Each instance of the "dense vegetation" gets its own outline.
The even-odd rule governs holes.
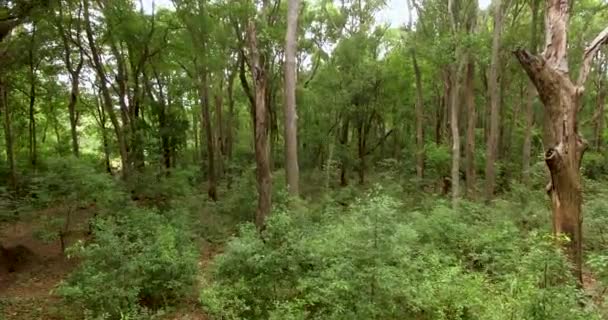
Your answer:
[[[476,0],[300,0],[174,0],[170,1],[92,0],[0,0],[0,113],[2,117],[0,177],[0,319],[174,319],[184,308],[205,319],[473,319],[584,320],[608,318],[608,257],[605,230],[608,225],[606,97],[608,28],[608,7],[604,1]],[[54,268],[66,269],[43,297],[60,307],[42,312],[42,306],[20,305],[28,292],[10,289],[45,277]],[[56,250],[60,260],[48,258]]]

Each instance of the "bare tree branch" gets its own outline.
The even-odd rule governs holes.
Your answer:
[[[582,87],[586,81],[590,71],[591,67],[591,63],[593,59],[603,44],[604,45],[608,43],[608,26],[592,41],[590,45],[586,47],[583,58],[583,61],[577,84],[580,87]]]

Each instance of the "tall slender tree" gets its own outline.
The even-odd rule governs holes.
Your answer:
[[[288,191],[293,196],[298,196],[299,192],[299,176],[298,153],[297,124],[296,94],[297,72],[296,56],[297,50],[297,33],[299,6],[299,0],[289,0],[288,5],[286,38],[285,41],[285,70],[284,74],[285,82],[284,86],[285,90],[285,108],[284,112],[285,116],[285,165]]]

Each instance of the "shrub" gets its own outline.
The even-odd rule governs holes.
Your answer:
[[[85,245],[81,242],[70,250],[72,255],[82,260],[81,265],[57,288],[57,293],[67,301],[90,311],[97,316],[106,313],[116,319],[121,313],[131,312],[141,306],[157,308],[169,303],[185,294],[195,280],[197,269],[197,253],[185,223],[180,220],[180,212],[172,212],[165,217],[154,211],[135,208],[130,208],[118,214],[97,221],[94,236],[95,242]]]
[[[34,185],[31,191],[34,205],[38,207],[53,207],[60,208],[61,215],[46,216],[42,217],[44,227],[40,234],[50,240],[60,238],[62,249],[64,249],[64,235],[71,230],[72,221],[81,220],[74,216],[79,209],[94,205],[96,209],[108,209],[118,204],[123,206],[126,200],[125,195],[110,176],[104,172],[98,172],[89,162],[73,157],[66,157],[62,158],[50,158],[46,164],[46,171],[36,178]]]
[[[554,319],[599,319],[594,310],[579,308],[580,294],[573,284],[567,261],[552,239],[541,232],[523,233],[504,211],[514,209],[516,205],[505,205],[495,208],[463,202],[458,211],[440,204],[428,210],[423,204],[417,212],[401,210],[402,204],[386,194],[383,189],[375,189],[370,196],[356,201],[348,212],[328,209],[314,220],[305,215],[276,211],[268,220],[267,228],[260,236],[252,225],[243,226],[238,237],[233,238],[227,245],[224,253],[214,260],[210,281],[201,292],[201,302],[210,315],[223,319],[438,319],[494,319],[498,320],[519,319],[537,320]]]

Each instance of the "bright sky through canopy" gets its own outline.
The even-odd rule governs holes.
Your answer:
[[[407,0],[387,0],[387,6],[379,13],[378,18],[380,22],[388,22],[394,27],[400,26],[406,23],[408,18],[407,7]],[[144,10],[148,12],[152,12],[153,2],[157,9],[160,7],[167,8],[173,8],[172,0],[143,0]],[[479,5],[481,9],[487,8],[492,0],[479,0]]]

